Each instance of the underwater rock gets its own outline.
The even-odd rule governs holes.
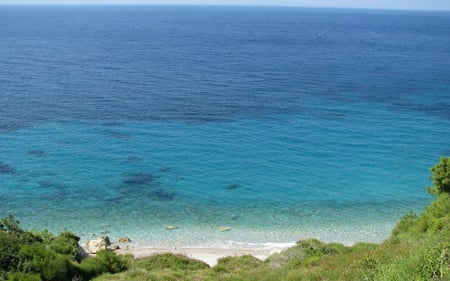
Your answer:
[[[28,174],[31,177],[53,177],[61,174],[58,173],[53,171],[49,171],[43,170],[45,171],[33,171]]]
[[[118,241],[122,243],[130,243],[131,241],[132,240],[128,237],[120,237]]]
[[[38,183],[40,187],[45,188],[55,188],[59,189],[64,188],[64,184],[51,182],[52,181],[39,181]]]
[[[88,240],[86,243],[87,248],[90,254],[95,254],[99,251],[102,250],[106,250],[108,246],[112,245],[108,236],[101,236],[103,237],[99,237],[93,240]]]
[[[238,188],[239,186],[238,184],[234,183],[227,185],[226,188],[228,190],[233,190]]]
[[[27,154],[32,156],[41,157],[45,156],[45,154],[46,154],[44,150],[29,150]]]
[[[239,216],[235,214],[231,214],[230,217],[230,219],[235,220],[236,220],[240,217]]]
[[[166,166],[167,167],[163,167],[158,170],[161,172],[170,172],[172,169],[172,167]]]
[[[144,158],[136,156],[132,156],[130,157],[129,157],[125,160],[130,163],[140,162],[144,160]]]
[[[225,227],[220,227],[219,231],[220,229],[220,232],[227,232],[231,230],[231,228],[227,226],[223,226]]]
[[[160,182],[158,181],[158,177],[153,174],[149,173],[140,173],[136,174],[126,174],[126,178],[123,179],[123,183],[124,185],[119,188],[119,192],[123,195],[128,197],[147,198],[163,202],[172,201],[175,199],[176,193],[168,190],[164,189]]]
[[[161,189],[151,190],[150,194],[152,198],[157,200],[160,201],[173,201],[176,194],[175,192],[172,192]]]
[[[129,174],[123,181],[124,184],[129,185],[154,185],[156,182],[157,177],[154,175],[150,173],[147,174],[143,173],[140,173],[136,174]]]
[[[0,174],[11,174],[15,173],[16,168],[13,167],[5,163],[1,162],[0,163]]]

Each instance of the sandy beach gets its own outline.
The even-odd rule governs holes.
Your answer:
[[[119,250],[119,253],[124,254],[133,254],[136,258],[140,258],[163,253],[167,253],[180,254],[190,258],[199,260],[204,262],[211,266],[215,266],[220,258],[231,256],[236,256],[251,255],[261,260],[267,259],[271,255],[280,252],[295,244],[270,244],[258,247],[237,247],[233,248],[209,247],[178,247],[168,248],[144,246],[135,246],[131,244],[125,246]]]

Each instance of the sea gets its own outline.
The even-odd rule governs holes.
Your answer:
[[[65,231],[75,232],[84,240],[107,234],[113,241],[125,235],[135,243],[161,247],[191,246],[206,247],[228,247],[290,243],[311,237],[350,244],[357,242],[380,242],[387,238],[398,220],[410,211],[418,213],[433,199],[425,190],[431,184],[429,169],[444,155],[450,156],[450,12],[397,11],[271,7],[170,6],[4,6],[0,7],[0,216],[14,215],[23,229],[48,230],[56,234]]]

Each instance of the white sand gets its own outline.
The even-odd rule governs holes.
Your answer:
[[[278,253],[292,245],[285,244],[264,246],[262,247],[252,247],[218,248],[208,247],[203,248],[197,247],[185,247],[161,248],[140,246],[136,247],[131,244],[128,246],[124,246],[119,252],[123,254],[131,253],[137,258],[145,257],[162,253],[167,253],[180,254],[190,258],[199,260],[204,262],[211,266],[215,266],[220,258],[231,256],[251,255],[261,260],[265,260],[272,254]]]

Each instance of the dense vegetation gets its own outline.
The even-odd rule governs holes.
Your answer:
[[[433,185],[428,188],[429,193],[435,196],[435,200],[428,206],[420,216],[410,213],[402,218],[386,241],[380,244],[366,244],[360,243],[350,247],[335,243],[326,244],[314,239],[299,241],[297,245],[271,257],[263,262],[251,256],[221,258],[215,267],[210,268],[204,263],[176,255],[166,254],[135,260],[130,257],[117,256],[111,252],[101,251],[94,257],[82,258],[77,237],[67,232],[55,237],[47,232],[33,233],[22,231],[12,217],[4,218],[0,224],[0,243],[2,250],[0,254],[0,279],[13,280],[88,280],[93,278],[98,281],[115,280],[291,280],[450,280],[450,158],[441,158],[440,162],[431,169]]]
[[[61,233],[59,236],[53,236],[50,232],[44,231],[39,233],[23,231],[11,215],[0,221],[0,280],[29,281],[38,281],[42,280],[55,281],[89,280],[104,273],[116,273],[126,270],[129,263],[130,257],[126,256],[118,256],[114,252],[106,251],[101,251],[94,257],[87,257],[83,250],[78,244],[79,238],[73,234],[68,232]]]

